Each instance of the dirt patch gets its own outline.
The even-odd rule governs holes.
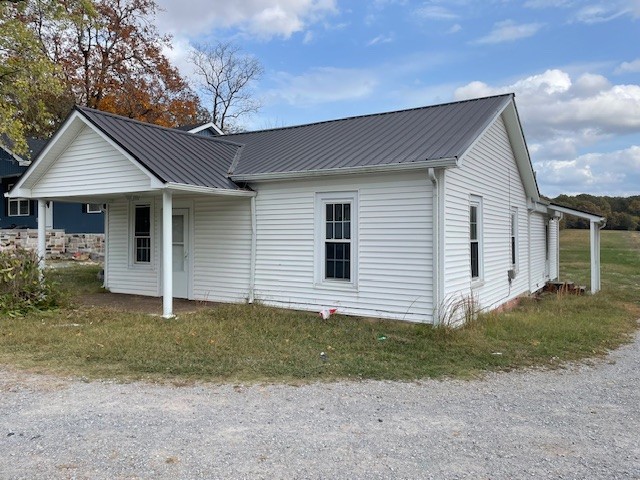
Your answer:
[[[162,315],[162,298],[127,294],[109,293],[100,293],[79,295],[74,301],[83,306],[105,308],[112,310],[125,312],[144,313],[158,315]],[[209,302],[189,300],[173,298],[173,308],[174,314],[179,314],[192,313],[208,309],[216,308],[217,304],[213,302]]]

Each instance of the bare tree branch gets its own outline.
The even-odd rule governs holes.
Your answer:
[[[237,127],[230,124],[229,120],[236,120],[242,116],[257,112],[261,108],[261,104],[252,91],[253,84],[260,79],[264,70],[259,60],[252,56],[244,54],[238,46],[229,42],[223,43],[198,45],[190,52],[189,61],[195,66],[195,73],[199,80],[199,86],[203,95],[210,106],[211,121],[225,131]]]

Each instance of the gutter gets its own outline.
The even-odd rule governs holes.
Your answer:
[[[206,194],[226,196],[255,197],[257,193],[255,191],[243,190],[235,190],[220,188],[200,186],[167,182],[164,186],[165,189],[181,192],[187,192],[199,194]]]

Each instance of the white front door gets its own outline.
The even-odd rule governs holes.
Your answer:
[[[189,284],[190,261],[189,242],[189,213],[188,209],[173,209],[172,218],[172,228],[173,232],[172,236],[173,286],[173,296],[179,298],[188,298]]]

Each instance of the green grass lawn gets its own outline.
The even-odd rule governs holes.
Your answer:
[[[602,292],[594,296],[548,296],[540,300],[526,300],[516,309],[506,313],[481,315],[478,321],[457,330],[397,322],[333,316],[327,321],[320,320],[316,314],[271,308],[260,305],[225,305],[169,320],[142,314],[121,313],[106,309],[70,306],[60,310],[0,320],[0,363],[42,371],[98,378],[186,381],[195,379],[218,382],[293,382],[344,379],[394,379],[409,380],[447,376],[469,378],[487,371],[505,370],[535,365],[557,366],[565,362],[601,355],[627,341],[635,330],[640,313],[640,233],[604,231],[602,239]],[[589,283],[588,231],[564,231],[561,236],[562,278]],[[97,267],[76,267],[54,271],[55,278],[74,294],[93,293],[101,289],[96,280]],[[326,352],[326,361],[321,358],[320,352]]]

